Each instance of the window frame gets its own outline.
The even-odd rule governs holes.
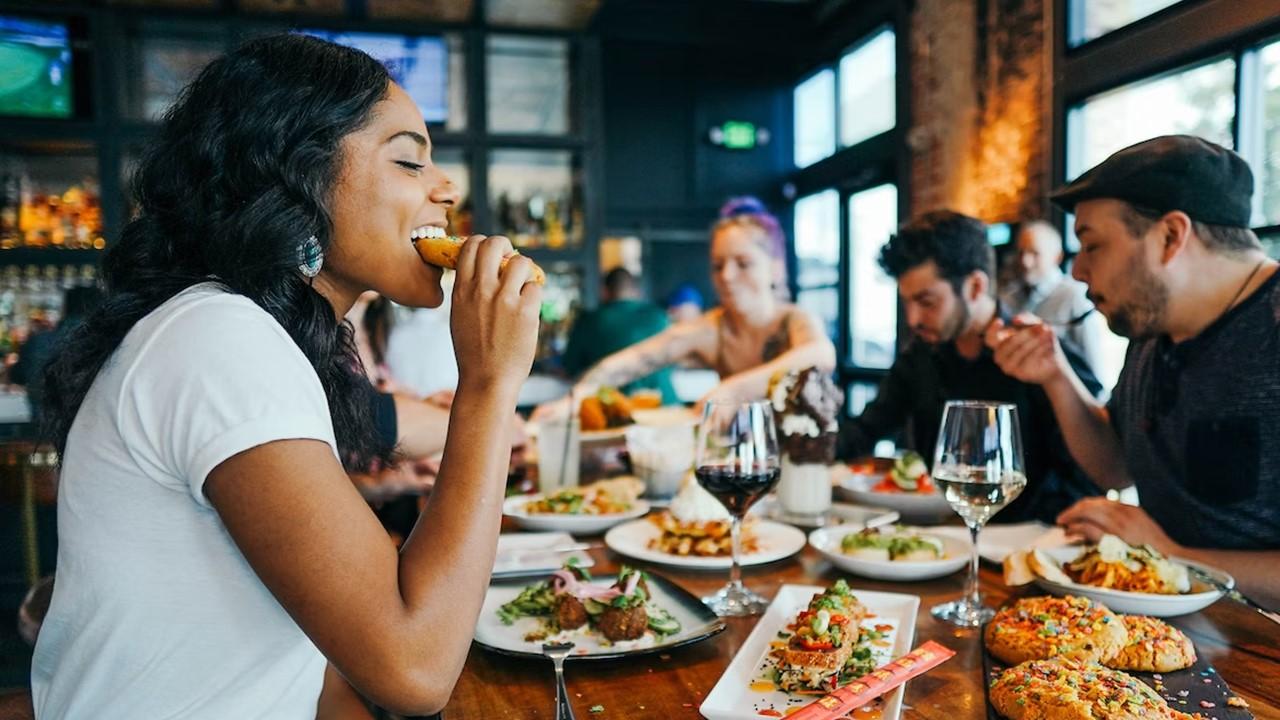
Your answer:
[[[846,392],[855,384],[877,385],[888,373],[888,369],[860,367],[852,363],[850,341],[851,298],[849,289],[850,251],[848,228],[848,204],[850,195],[884,184],[894,184],[898,193],[897,221],[901,222],[910,207],[911,158],[906,141],[906,134],[911,125],[910,49],[911,45],[911,14],[907,3],[885,1],[835,13],[827,19],[826,26],[834,29],[815,43],[808,63],[801,67],[795,84],[828,66],[836,72],[835,108],[836,150],[831,156],[805,167],[792,169],[783,187],[783,194],[791,204],[798,198],[829,189],[837,189],[839,197],[840,268],[839,275],[839,315],[835,339],[838,381]],[[839,145],[839,61],[886,30],[892,30],[895,41],[895,127],[850,146]],[[900,348],[905,336],[900,310],[896,307],[898,333],[894,344]],[[789,261],[795,268],[794,238],[790,238]],[[792,205],[788,205],[786,221],[793,230]],[[790,281],[793,296],[798,289],[792,272]]]
[[[896,80],[900,73],[899,68],[898,36],[897,29],[892,22],[884,22],[844,49],[832,64],[835,74],[835,136],[837,152],[842,149],[856,146],[884,133],[891,132],[902,122],[897,115],[898,107],[895,107],[894,125],[889,129],[862,139],[855,143],[846,145],[842,137],[842,118],[841,72],[840,67],[846,58],[862,50],[886,32],[892,33],[895,47],[895,61],[894,74]],[[900,86],[895,81],[895,87]]]
[[[1067,46],[1072,49],[1085,48],[1091,44],[1107,38],[1116,33],[1125,32],[1133,28],[1161,22],[1165,15],[1176,13],[1185,5],[1201,1],[1202,0],[1178,0],[1170,5],[1152,12],[1092,38],[1084,38],[1081,28],[1084,23],[1084,12],[1083,3],[1089,0],[1066,0],[1067,8],[1062,26],[1066,35]]]
[[[1274,13],[1274,3],[1266,0],[1185,0],[1078,46],[1070,47],[1068,15],[1074,0],[1057,0],[1055,6],[1054,61],[1053,114],[1053,180],[1056,186],[1066,182],[1069,134],[1068,113],[1090,98],[1124,86],[1205,63],[1217,57],[1231,56],[1235,63],[1235,115],[1231,126],[1234,145],[1252,166],[1256,165],[1256,152],[1247,145],[1248,133],[1241,130],[1250,105],[1250,90],[1244,83],[1256,82],[1256,71],[1251,80],[1249,67],[1255,67],[1258,49],[1280,38],[1280,17]],[[1280,223],[1252,227],[1264,242],[1280,241]],[[1050,210],[1061,228],[1064,224],[1065,214],[1055,207]]]
[[[839,141],[839,121],[840,117],[838,87],[839,73],[835,63],[826,63],[813,68],[792,84],[791,95],[792,109],[791,118],[793,127],[790,168],[794,171],[801,171],[827,160],[842,150]],[[825,155],[803,166],[799,165],[796,156],[796,149],[799,133],[798,123],[796,123],[795,95],[800,86],[812,80],[820,74],[829,70],[832,74],[832,94],[831,99],[833,111],[832,142],[832,150]]]

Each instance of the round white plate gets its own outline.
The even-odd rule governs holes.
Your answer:
[[[1222,597],[1222,592],[1196,579],[1193,574],[1190,593],[1173,595],[1131,592],[1073,583],[1057,583],[1037,576],[1034,581],[1045,590],[1057,595],[1068,595],[1085,596],[1102,603],[1114,612],[1159,617],[1173,617],[1199,611]],[[1177,558],[1169,558],[1175,562],[1196,567],[1230,587],[1234,587],[1234,578],[1225,572],[1200,564]],[[1077,546],[1046,549],[1042,550],[1059,563],[1067,562],[1080,554],[1081,548]]]
[[[643,516],[650,510],[649,504],[643,500],[635,500],[629,512],[603,515],[579,514],[527,513],[524,508],[527,503],[542,496],[538,494],[512,496],[504,501],[503,510],[504,514],[510,517],[522,528],[539,531],[560,531],[578,535],[598,534],[622,522]]]
[[[731,567],[731,557],[680,556],[651,549],[648,543],[661,535],[661,530],[649,520],[636,520],[613,527],[604,537],[606,546],[618,553],[636,559],[676,567],[695,569],[727,569]],[[790,557],[803,549],[806,542],[805,534],[800,530],[789,525],[763,520],[754,522],[758,551],[744,554],[740,561],[743,566],[764,564]]]
[[[816,529],[810,534],[807,542],[838,567],[851,573],[875,579],[894,581],[917,581],[949,575],[964,567],[970,560],[970,544],[948,536],[932,535],[943,542],[946,558],[930,561],[899,561],[873,560],[845,554],[841,550],[841,540],[854,530],[847,528],[832,527]],[[906,528],[924,534],[930,534],[927,529]]]
[[[876,492],[872,489],[884,476],[855,473],[843,465],[832,470],[835,481],[834,490],[837,495],[855,503],[897,510],[904,521],[915,523],[935,523],[955,516],[955,512],[941,494]]]

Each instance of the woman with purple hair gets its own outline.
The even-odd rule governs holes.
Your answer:
[[[699,365],[716,370],[722,381],[698,403],[711,399],[747,400],[764,398],[770,379],[776,372],[815,367],[828,371],[835,367],[835,350],[819,322],[789,300],[786,281],[786,240],[778,220],[754,197],[730,199],[721,209],[720,216],[711,229],[710,254],[713,284],[722,304],[692,320],[674,325],[656,336],[607,357],[585,372],[575,387],[573,397],[585,397],[605,386],[620,386],[663,367],[679,363]],[[561,416],[569,409],[566,401],[540,406],[535,418]]]

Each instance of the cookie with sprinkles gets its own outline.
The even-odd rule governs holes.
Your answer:
[[[1095,663],[1063,658],[1049,660],[1032,660],[1008,669],[993,681],[989,694],[991,704],[1004,717],[1014,720],[1185,720],[1193,720],[1193,716],[1171,708],[1163,698],[1141,681],[1123,672],[1109,669]]]
[[[1104,606],[1087,598],[1071,596],[1059,597],[1044,596],[1024,598],[1000,610],[986,627],[984,634],[985,644],[992,655],[1008,665],[1015,665],[1029,660],[1068,657],[1084,661],[1105,662],[1115,656],[1126,644],[1128,633],[1120,618]]]
[[[1143,616],[1126,615],[1121,617],[1128,634],[1126,644],[1116,656],[1103,664],[1115,669],[1148,672],[1170,672],[1190,667],[1196,662],[1195,646],[1180,630],[1160,620]]]

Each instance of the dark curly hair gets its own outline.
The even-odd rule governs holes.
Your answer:
[[[949,210],[939,210],[926,213],[903,224],[880,251],[879,264],[886,273],[896,279],[912,269],[930,261],[936,264],[939,276],[947,280],[958,294],[966,277],[975,271],[984,271],[990,280],[989,291],[994,293],[995,267],[995,253],[988,241],[985,224],[974,218]]]
[[[105,254],[102,274],[106,297],[70,337],[46,372],[45,436],[63,451],[74,419],[94,379],[134,324],[165,302],[193,285],[212,281],[255,302],[281,324],[314,367],[326,393],[341,457],[348,470],[365,469],[392,451],[381,446],[373,428],[373,390],[361,370],[350,325],[338,320],[334,309],[298,270],[300,244],[313,234],[326,250],[332,240],[331,193],[342,162],[342,138],[366,125],[376,104],[386,96],[391,78],[383,66],[364,53],[310,37],[290,34],[254,39],[206,66],[170,109],[131,181],[139,212]]]

